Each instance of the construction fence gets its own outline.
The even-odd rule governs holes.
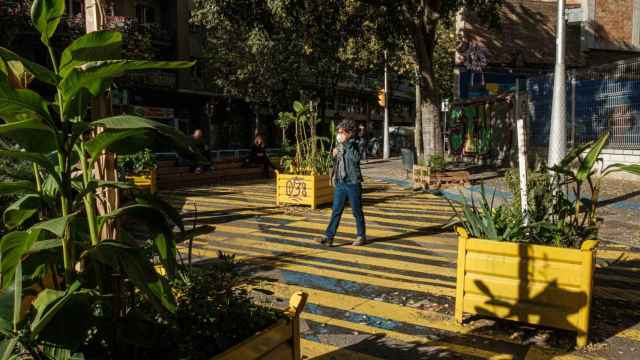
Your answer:
[[[607,130],[612,134],[607,148],[611,149],[632,150],[640,150],[640,58],[637,58],[580,70],[572,70],[567,73],[566,96],[567,122],[567,139],[569,146],[579,145],[595,139]],[[547,75],[528,79],[526,85],[529,102],[529,137],[530,145],[543,147],[548,145],[553,93],[553,73]]]

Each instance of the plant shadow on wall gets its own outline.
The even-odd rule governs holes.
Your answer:
[[[609,134],[605,133],[596,140],[574,149],[556,166],[550,168],[542,167],[528,175],[527,212],[523,214],[520,198],[515,195],[513,203],[494,207],[493,198],[489,201],[482,186],[479,200],[472,198],[463,202],[461,211],[451,204],[456,214],[451,224],[460,226],[459,263],[463,268],[464,279],[458,279],[458,291],[463,293],[456,306],[456,317],[461,321],[463,311],[483,315],[578,332],[578,346],[586,345],[592,294],[593,252],[598,243],[598,228],[601,221],[597,215],[599,194],[605,178],[612,173],[623,171],[635,174],[640,174],[640,165],[615,164],[604,168],[598,166],[601,152],[609,139]],[[513,172],[505,178],[513,194],[519,193],[519,183]],[[590,200],[583,199],[581,195],[590,195]],[[488,329],[479,328],[474,331],[480,332]]]

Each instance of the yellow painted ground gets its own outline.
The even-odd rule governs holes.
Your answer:
[[[455,235],[441,228],[452,215],[447,201],[434,195],[407,191],[397,186],[375,181],[366,181],[364,202],[368,237],[375,242],[365,247],[349,246],[356,230],[350,209],[346,209],[335,241],[336,247],[328,248],[315,245],[314,238],[323,234],[331,209],[276,208],[273,183],[229,185],[178,190],[164,194],[169,201],[183,210],[189,225],[196,217],[200,225],[207,223],[216,227],[216,231],[194,240],[193,256],[198,260],[215,257],[219,250],[236,254],[238,260],[256,275],[273,279],[251,287],[274,293],[276,298],[287,299],[294,291],[303,290],[311,295],[303,317],[303,359],[524,359],[528,360],[608,358],[600,353],[576,352],[563,345],[547,348],[523,343],[519,336],[512,336],[520,328],[511,323],[494,328],[488,320],[472,321],[460,326],[452,318],[455,291],[457,241]],[[633,315],[640,304],[640,281],[635,270],[619,260],[638,261],[640,254],[614,245],[598,252],[600,259],[596,276],[596,304],[601,299],[629,304],[628,314]],[[640,329],[627,326],[608,331],[608,337],[624,340],[640,349]],[[572,338],[571,334],[551,332],[558,345]]]

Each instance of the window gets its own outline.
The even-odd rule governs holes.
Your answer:
[[[146,23],[154,23],[156,22],[155,15],[155,9],[151,7],[143,5],[137,5],[136,8],[136,17],[139,23],[143,24]]]

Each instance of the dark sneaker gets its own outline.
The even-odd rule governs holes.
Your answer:
[[[316,239],[316,242],[322,245],[329,246],[329,247],[332,246],[333,240],[328,238],[329,237],[323,236]]]
[[[356,237],[356,240],[351,244],[354,246],[362,246],[367,244],[368,242],[366,238],[362,237]]]

